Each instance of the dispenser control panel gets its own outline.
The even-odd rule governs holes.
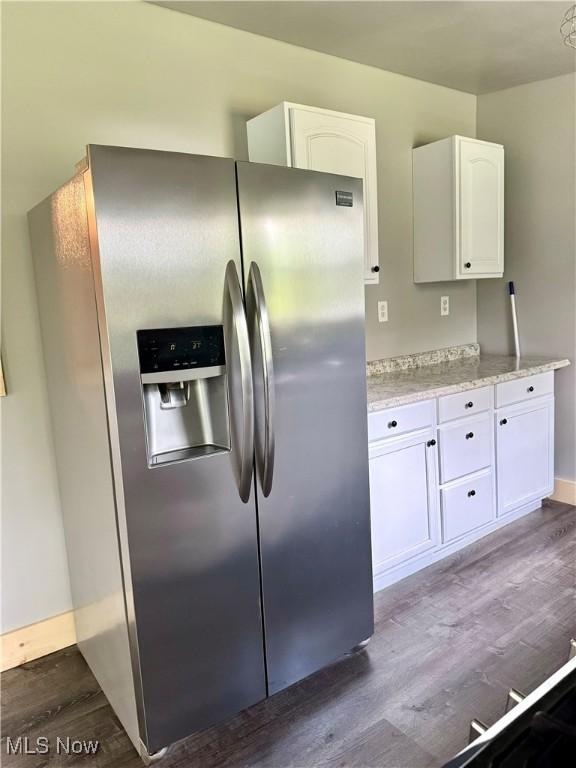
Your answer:
[[[157,373],[169,371],[179,371],[225,365],[223,329],[221,325],[203,326],[141,330],[136,331],[141,373]]]

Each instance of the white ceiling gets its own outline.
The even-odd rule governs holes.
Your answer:
[[[185,0],[162,0],[159,5],[250,32],[471,93],[479,94],[576,71],[576,51],[563,44],[559,30],[562,17],[573,0],[510,0],[481,2],[461,0],[449,2],[423,1],[322,1],[288,2],[280,0],[194,2]]]

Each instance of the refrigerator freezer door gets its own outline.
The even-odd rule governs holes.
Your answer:
[[[269,693],[278,691],[331,662],[373,634],[373,611],[368,472],[367,410],[365,377],[362,184],[359,180],[307,171],[252,164],[237,163],[244,271],[247,278],[257,265],[269,320],[273,363],[274,409],[268,409],[274,453],[269,496],[258,485],[258,504],[267,666]],[[256,431],[256,444],[266,445],[266,437],[257,433],[266,427],[266,408],[261,401],[266,395],[266,351],[264,343],[260,361],[254,360],[256,412],[265,415]],[[250,328],[260,328],[252,316],[256,302],[248,302]],[[346,206],[337,202],[345,196]]]
[[[250,368],[246,328],[225,328],[227,399],[216,386],[212,396],[230,401],[230,446],[191,458],[148,467],[144,408],[136,331],[222,325],[235,325],[235,310],[226,309],[235,271],[241,272],[234,161],[173,153],[94,146],[90,147],[90,173],[95,204],[92,220],[93,253],[119,518],[125,518],[131,579],[126,585],[128,608],[133,597],[132,634],[137,639],[146,729],[142,738],[151,753],[170,743],[226,717],[266,696],[262,631],[255,499],[253,490],[244,504],[240,492],[246,497],[246,472],[238,474],[237,446],[251,447],[251,435],[243,433],[247,392],[242,388],[242,377]],[[157,418],[172,416],[188,407],[183,396],[172,410],[158,411]],[[178,334],[168,348],[172,366],[178,368]],[[199,379],[211,387],[219,378]],[[198,349],[199,340],[192,340],[186,349]],[[210,409],[198,408],[199,413],[210,414]]]

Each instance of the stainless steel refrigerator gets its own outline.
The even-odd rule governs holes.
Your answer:
[[[136,747],[145,758],[178,739],[221,720],[293,684],[349,651],[373,633],[364,333],[362,184],[359,179],[180,153],[92,145],[72,179],[29,213],[47,376],[79,647]]]

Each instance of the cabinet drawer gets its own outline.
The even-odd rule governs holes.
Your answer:
[[[471,418],[462,420],[454,424],[444,425],[439,428],[440,469],[441,482],[445,483],[471,473],[491,466],[493,454],[492,422],[490,413],[486,413],[478,418]]]
[[[368,434],[370,442],[416,430],[432,426],[434,422],[434,401],[430,400],[402,406],[394,407],[369,413],[368,422]]]
[[[499,408],[514,403],[535,398],[544,395],[554,393],[554,372],[550,371],[544,373],[513,380],[496,385],[496,407]]]
[[[442,534],[444,543],[454,540],[494,520],[494,502],[492,473],[488,472],[452,486],[441,491],[442,520]]]
[[[493,389],[492,385],[440,397],[438,402],[439,422],[441,423],[465,416],[488,410],[492,407]]]

